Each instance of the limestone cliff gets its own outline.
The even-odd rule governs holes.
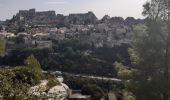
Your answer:
[[[70,14],[67,16],[61,15],[63,14],[58,14],[56,15],[55,11],[46,11],[38,12],[34,9],[29,9],[31,10],[20,10],[10,21],[11,23],[24,24],[33,25],[46,24],[44,25],[49,24],[61,25],[76,24],[94,24],[97,20],[97,18],[93,12],[84,13],[80,14]]]

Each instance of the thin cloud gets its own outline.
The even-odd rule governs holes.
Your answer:
[[[45,2],[45,4],[51,4],[55,5],[60,4],[67,4],[69,2],[65,1],[47,1],[49,2]]]

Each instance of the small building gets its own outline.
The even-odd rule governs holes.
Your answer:
[[[52,46],[52,41],[48,40],[50,41],[33,41],[32,44],[35,45],[36,48],[41,48],[39,49],[47,48],[51,48]]]

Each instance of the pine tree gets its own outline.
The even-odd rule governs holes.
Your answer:
[[[42,71],[41,66],[39,62],[34,56],[35,55],[33,55],[29,56],[26,60],[26,63],[28,67],[32,73],[34,77],[34,83],[36,84],[40,82],[42,75]]]
[[[168,85],[169,84],[169,72],[170,62],[169,64],[170,57],[170,53],[169,55],[170,49],[170,31],[169,12],[169,8],[168,1],[170,0],[150,0],[152,1],[146,3],[144,6],[144,10],[143,15],[147,16],[146,21],[146,30],[142,31],[136,31],[134,40],[133,45],[133,49],[130,50],[131,58],[133,59],[134,65],[133,69],[135,70],[133,76],[128,85],[128,87],[135,95],[137,100],[167,100],[169,99],[170,89]]]

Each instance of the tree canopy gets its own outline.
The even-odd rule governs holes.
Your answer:
[[[42,71],[41,66],[39,62],[34,56],[35,55],[32,55],[28,57],[25,62],[26,62],[27,66],[33,74],[35,79],[35,84],[39,83],[41,79],[42,75]]]
[[[144,10],[143,14],[147,17],[146,20],[146,25],[145,23],[146,28],[142,29],[142,30],[137,27],[134,29],[136,30],[134,34],[134,40],[132,44],[132,49],[129,50],[131,55],[131,58],[133,62],[133,68],[135,71],[132,78],[129,81],[128,87],[135,95],[137,100],[169,100],[170,89],[169,87],[170,81],[169,83],[170,76],[169,78],[170,71],[169,73],[170,63],[169,64],[170,56],[170,29],[170,22],[169,18],[170,18],[169,14],[170,14],[169,0],[151,0],[144,5]]]
[[[0,39],[0,56],[3,56],[5,53],[5,38],[4,40],[1,36]]]

